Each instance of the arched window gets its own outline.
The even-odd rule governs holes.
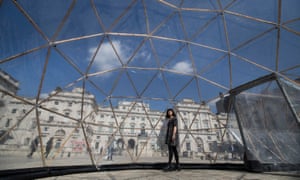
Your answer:
[[[92,136],[93,134],[93,128],[90,126],[89,125],[86,129],[86,132],[88,136]]]
[[[55,132],[55,136],[60,137],[64,138],[62,137],[64,137],[66,133],[63,129],[60,129]]]
[[[204,149],[203,140],[199,137],[196,138],[197,148],[197,152],[204,152]]]

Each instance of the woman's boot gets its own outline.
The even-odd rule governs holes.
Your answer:
[[[172,168],[172,164],[171,163],[167,163],[169,164],[163,169],[166,171],[170,171],[174,168]]]
[[[181,170],[181,167],[179,163],[176,163],[176,170],[179,171]]]

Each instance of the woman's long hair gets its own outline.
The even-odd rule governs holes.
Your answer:
[[[171,117],[169,115],[168,112],[171,111],[172,111],[173,116],[176,117],[176,115],[175,111],[171,108],[170,108],[168,109],[167,109],[166,113],[166,117],[167,119]]]

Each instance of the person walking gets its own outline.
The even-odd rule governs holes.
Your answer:
[[[32,141],[30,146],[30,150],[31,150],[29,154],[27,156],[28,158],[32,158],[33,153],[37,150],[39,142],[39,136],[35,136],[37,137],[33,140]]]
[[[178,154],[177,147],[179,144],[178,125],[178,123],[176,115],[173,109],[168,109],[166,113],[166,119],[168,120],[166,136],[165,142],[168,146],[168,166],[164,169],[168,171],[172,170],[176,170],[180,171],[181,169],[179,162],[179,158]],[[173,154],[175,157],[176,164],[175,169],[172,166],[172,164]]]
[[[114,144],[114,138],[113,134],[109,137],[108,141],[109,145],[108,143],[108,150],[107,154],[108,152],[107,160],[111,160],[112,161],[113,160],[113,156]]]
[[[46,145],[46,150],[44,154],[46,159],[47,157],[48,159],[48,156],[53,146],[53,142],[54,138],[52,136],[48,141]]]

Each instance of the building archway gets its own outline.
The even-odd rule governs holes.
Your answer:
[[[129,139],[128,142],[128,149],[134,149],[135,147],[136,142],[135,141],[134,139]]]
[[[65,130],[61,129],[59,129],[56,131],[54,136],[56,140],[54,144],[55,144],[54,147],[55,149],[59,149],[61,145],[62,141],[64,138],[66,133]]]
[[[204,152],[204,145],[203,141],[201,137],[197,137],[196,139],[197,147],[197,152]]]
[[[121,138],[120,137],[117,141],[117,147],[120,149],[124,149],[124,145],[125,143],[123,139]]]

